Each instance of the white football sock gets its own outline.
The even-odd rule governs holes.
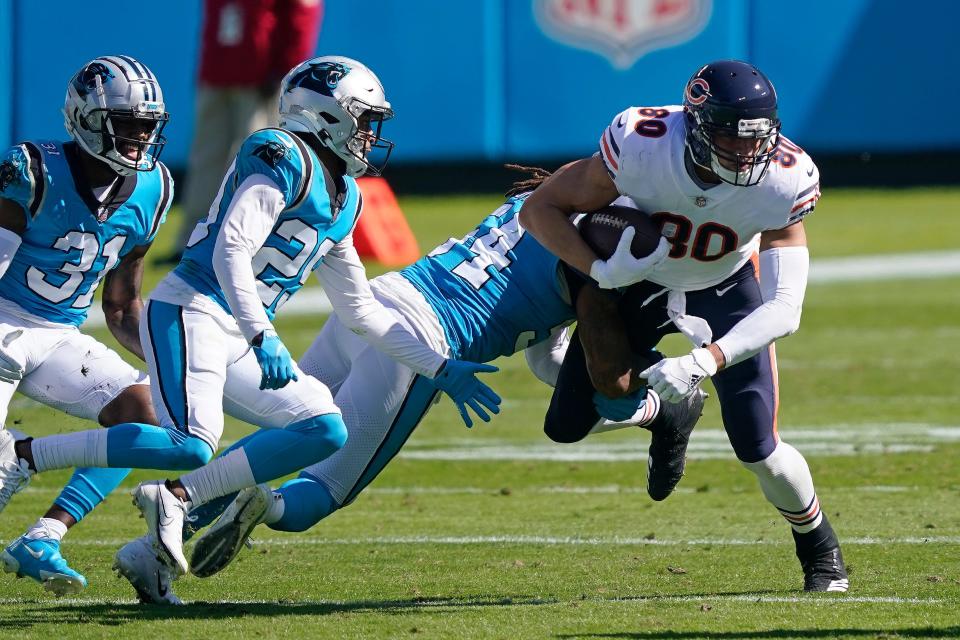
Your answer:
[[[214,459],[205,465],[180,477],[179,480],[187,491],[193,508],[219,497],[227,495],[257,484],[245,452],[243,448],[239,448]]]
[[[35,468],[38,473],[48,470],[81,467],[107,467],[107,442],[108,430],[104,428],[43,437],[32,440],[31,445]]]
[[[271,495],[271,501],[262,521],[269,525],[277,522],[283,517],[285,506],[283,495],[275,491]]]
[[[755,473],[765,496],[779,511],[797,533],[806,533],[816,528],[823,521],[819,503],[808,466],[804,458],[797,450],[781,440],[771,455],[762,461],[751,463],[742,462],[743,466]]]
[[[28,539],[36,539],[40,538],[53,539],[58,541],[62,540],[68,529],[66,525],[58,520],[49,518],[42,517],[26,532],[25,537]]]

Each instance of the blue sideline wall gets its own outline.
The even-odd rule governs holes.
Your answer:
[[[686,78],[704,61],[721,57],[749,58],[769,74],[779,90],[786,134],[808,149],[841,153],[960,150],[960,119],[954,113],[960,100],[960,83],[956,79],[960,50],[955,25],[960,23],[960,3],[947,0],[908,4],[898,0],[809,0],[800,3],[759,0],[712,0],[704,29],[687,42],[649,52],[626,69],[619,69],[600,53],[564,45],[544,34],[534,16],[534,0],[382,0],[362,5],[354,0],[329,0],[317,52],[334,52],[362,59],[381,75],[397,113],[386,134],[398,143],[394,161],[493,160],[575,156],[591,152],[601,131],[616,112],[628,106],[677,103]],[[201,17],[200,0],[173,0],[162,5],[115,0],[81,3],[70,0],[0,0],[0,142],[5,144],[27,137],[63,137],[61,106],[67,78],[87,59],[106,53],[127,53],[146,62],[161,80],[171,116],[165,160],[172,166],[184,166],[194,128],[192,110]]]

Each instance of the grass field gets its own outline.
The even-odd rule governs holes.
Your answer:
[[[843,542],[852,588],[844,595],[805,595],[788,528],[729,450],[713,400],[693,437],[687,474],[677,493],[664,503],[653,503],[644,493],[646,431],[605,433],[577,446],[553,446],[540,432],[549,392],[526,371],[522,358],[504,359],[490,382],[505,396],[504,411],[493,423],[466,431],[446,400],[431,413],[397,459],[356,503],[302,535],[261,530],[259,544],[223,573],[209,580],[182,579],[175,588],[189,605],[175,609],[138,606],[129,587],[109,572],[114,549],[143,529],[125,492],[120,490],[67,537],[63,552],[91,582],[80,598],[58,601],[29,581],[0,576],[0,633],[7,638],[57,637],[587,638],[636,639],[743,638],[960,638],[960,400],[956,391],[960,375],[960,277],[811,285],[800,333],[778,345],[781,385],[780,434],[807,455],[822,502]],[[845,191],[829,191],[807,226],[814,258],[960,249],[960,190]],[[424,250],[471,227],[500,202],[496,195],[402,200]],[[11,540],[44,510],[68,475],[52,473],[40,477],[0,515],[0,539]],[[80,428],[84,424],[17,396],[9,420],[34,435]],[[295,317],[277,323],[286,342],[299,354],[323,323],[321,317]],[[125,481],[124,490],[157,473],[138,472]],[[226,438],[235,438],[249,428],[231,421]]]

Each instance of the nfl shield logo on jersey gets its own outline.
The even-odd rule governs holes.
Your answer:
[[[534,10],[537,21],[544,32],[555,40],[574,47],[594,51],[603,55],[617,68],[627,69],[649,51],[686,42],[701,32],[709,20],[712,0],[535,0]]]

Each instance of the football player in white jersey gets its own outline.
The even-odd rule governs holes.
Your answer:
[[[686,84],[682,106],[632,107],[617,115],[601,136],[599,153],[564,166],[535,190],[520,214],[522,224],[552,252],[607,290],[630,285],[622,304],[633,351],[644,355],[669,331],[682,331],[696,346],[687,356],[647,361],[629,370],[623,394],[650,386],[667,402],[677,402],[694,393],[705,379],[713,377],[727,434],[741,463],[756,474],[764,494],[790,524],[808,591],[846,591],[848,582],[837,538],[820,506],[809,469],[802,455],[776,435],[777,373],[773,341],[798,329],[809,261],[802,219],[813,210],[819,196],[819,173],[810,156],[780,134],[775,88],[761,71],[743,61],[723,60],[702,66]],[[597,210],[626,195],[658,222],[671,250],[664,259],[637,259],[630,255],[627,230],[615,255],[601,262],[570,222],[572,212]],[[623,359],[616,353],[583,352],[605,342],[589,335],[598,327],[581,325],[581,340],[573,340],[563,365],[546,422],[547,432],[566,433],[566,442],[583,436],[597,418],[590,394],[581,392],[588,378],[583,360]],[[672,452],[683,459],[685,445]]]

